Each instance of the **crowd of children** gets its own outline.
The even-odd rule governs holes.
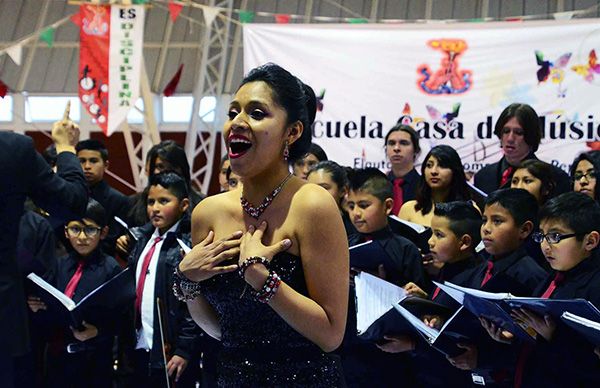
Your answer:
[[[495,132],[506,149],[503,159],[475,176],[486,196],[469,186],[460,158],[454,149],[444,145],[434,146],[424,158],[419,175],[414,165],[420,150],[418,134],[409,126],[400,124],[389,130],[384,142],[391,170],[386,174],[374,168],[350,170],[328,160],[324,151],[318,146],[289,166],[295,174],[328,190],[338,205],[350,246],[373,240],[381,245],[390,259],[371,273],[406,290],[413,297],[425,298],[456,312],[461,305],[431,282],[448,281],[460,286],[517,295],[556,299],[583,298],[600,307],[600,260],[596,251],[600,240],[600,208],[596,180],[600,157],[595,151],[578,155],[570,169],[570,188],[564,188],[565,173],[537,159],[533,153],[540,142],[539,129],[528,106],[514,103],[501,114]],[[173,142],[163,142],[148,152],[148,187],[131,199],[109,187],[102,177],[109,164],[108,150],[97,140],[80,141],[76,150],[91,193],[85,216],[70,219],[53,233],[66,250],[66,256],[35,264],[35,258],[22,265],[24,274],[35,271],[76,303],[128,267],[134,275],[135,298],[102,314],[92,314],[77,328],[56,321],[34,288],[27,289],[34,354],[30,358],[35,374],[27,376],[30,386],[60,387],[167,386],[168,378],[180,387],[213,386],[214,359],[219,347],[193,321],[186,305],[172,293],[173,276],[182,258],[180,242],[190,245],[190,211],[204,197],[191,187],[189,169],[183,148]],[[535,342],[524,342],[489,319],[475,316],[472,341],[457,344],[462,351],[450,358],[428,347],[417,335],[388,335],[375,344],[357,336],[354,290],[351,282],[346,336],[338,351],[348,386],[462,387],[477,384],[501,387],[600,386],[600,363],[593,346],[555,317],[541,316],[522,308],[512,314],[537,332]],[[415,242],[393,231],[389,224],[390,214],[431,228],[427,254]],[[220,190],[240,190],[243,183],[223,158],[221,165]],[[429,326],[440,328],[445,322],[440,315],[422,317]],[[115,216],[130,224],[127,229],[115,220]],[[351,268],[351,279],[361,268]]]

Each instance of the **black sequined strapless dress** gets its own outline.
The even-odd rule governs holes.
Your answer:
[[[339,363],[332,355],[327,354],[291,327],[268,305],[253,301],[249,292],[243,293],[246,282],[238,276],[237,271],[213,277],[202,283],[203,295],[216,311],[219,317],[221,328],[223,349],[220,353],[217,368],[218,386],[223,387],[260,387],[271,386],[334,387],[343,386],[343,379]],[[281,278],[284,282],[303,295],[307,295],[306,286],[300,258],[287,253],[275,255],[270,266]]]

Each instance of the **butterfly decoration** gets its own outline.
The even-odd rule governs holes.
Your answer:
[[[540,67],[537,71],[537,78],[539,83],[547,81],[550,76],[553,82],[557,83],[561,83],[564,78],[564,70],[563,70],[568,63],[571,57],[572,53],[566,53],[559,57],[556,61],[552,62],[544,59],[544,54],[540,51],[536,49],[535,54],[537,63]]]
[[[572,66],[571,69],[579,75],[583,76],[586,81],[590,83],[594,80],[594,73],[599,74],[600,72],[600,64],[597,63],[597,58],[595,50],[596,49],[592,49],[588,56],[588,63],[583,65],[580,64]]]
[[[321,112],[322,111],[324,106],[323,101],[326,89],[322,89],[319,96],[316,97],[317,111]]]
[[[452,111],[445,114],[442,114],[439,110],[434,107],[430,105],[426,105],[426,108],[431,118],[436,121],[444,121],[447,123],[451,122],[458,116],[461,103],[454,103],[452,109]]]

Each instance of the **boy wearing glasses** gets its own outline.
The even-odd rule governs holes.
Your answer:
[[[585,194],[572,192],[563,194],[548,201],[540,212],[540,231],[535,233],[533,237],[535,241],[540,243],[543,253],[553,270],[536,290],[535,294],[542,298],[559,299],[585,299],[600,307],[600,258],[596,249],[600,240],[600,207],[598,203]],[[532,327],[538,333],[535,345],[520,344],[514,383],[514,387],[595,387],[600,386],[600,363],[593,353],[595,347],[560,321],[549,316],[541,316],[525,309],[513,310],[514,316]],[[488,330],[491,336],[498,341],[511,343],[514,337],[511,333]]]
[[[112,385],[112,347],[115,330],[114,324],[121,320],[118,315],[83,323],[84,329],[79,331],[71,327],[56,327],[42,311],[47,307],[38,297],[28,297],[28,305],[35,314],[33,319],[39,319],[38,325],[48,327],[49,335],[47,351],[47,380],[50,387],[84,386],[97,387],[107,387]],[[103,254],[98,245],[108,232],[105,209],[96,201],[90,198],[83,218],[68,221],[65,226],[65,235],[73,249],[71,253],[59,260],[49,282],[77,303],[96,288],[120,273],[121,268],[113,257]]]

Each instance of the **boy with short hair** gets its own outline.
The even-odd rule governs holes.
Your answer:
[[[481,213],[469,202],[463,201],[456,201],[444,203],[436,203],[431,225],[432,235],[428,242],[433,260],[444,264],[438,276],[438,282],[448,281],[460,285],[464,282],[465,272],[473,268],[481,262],[474,251],[480,240]],[[451,367],[441,353],[416,340],[414,336],[405,335],[388,337],[389,342],[379,346],[383,351],[394,353],[410,351],[415,351],[414,356],[417,379],[422,386],[466,386],[470,381],[470,377],[463,372]],[[428,295],[428,299],[444,305],[456,311],[460,306],[455,300],[436,287],[434,291]],[[430,316],[424,321],[432,326],[440,328],[443,324],[439,317]],[[413,294],[421,295],[425,292],[412,283],[404,287]]]
[[[134,307],[135,338],[134,353],[134,384],[141,386],[158,387],[166,386],[165,375],[165,368],[175,381],[181,380],[177,385],[181,387],[195,386],[190,368],[186,369],[189,363],[197,354],[198,343],[201,331],[190,316],[185,303],[177,300],[172,291],[173,274],[182,258],[177,238],[189,244],[190,238],[189,200],[187,186],[183,178],[173,172],[151,175],[147,197],[147,210],[150,223],[138,228],[133,228],[132,233],[140,237],[130,256],[130,265],[136,276],[136,299]],[[167,354],[167,366],[164,361],[159,319],[162,320],[164,339],[171,346],[171,354]],[[157,306],[157,299],[161,300],[161,306]]]
[[[464,275],[463,286],[477,288],[492,292],[508,292],[520,296],[532,296],[539,283],[546,277],[546,272],[527,253],[523,244],[537,224],[537,202],[534,196],[522,189],[502,189],[491,193],[486,200],[482,218],[481,237],[487,252],[491,257]],[[497,344],[485,337],[477,344],[464,344],[465,352],[453,358],[449,358],[449,362],[459,369],[475,371],[486,380],[486,385],[496,384],[500,385],[508,384],[513,364],[510,349],[503,345]],[[479,353],[478,349],[486,349]]]
[[[381,244],[393,263],[389,266],[380,266],[379,276],[401,287],[412,281],[424,289],[428,286],[422,263],[422,257],[417,247],[406,238],[393,234],[388,224],[388,218],[393,206],[393,186],[384,173],[374,168],[358,169],[351,175],[347,203],[348,214],[358,233],[350,243],[350,246],[373,239]],[[378,349],[375,344],[359,339],[356,335],[356,318],[352,289],[351,294],[346,335],[341,353],[346,381],[349,386],[394,386],[398,384],[398,376],[402,376],[403,384],[411,386],[413,378],[412,364],[409,355],[385,353]]]
[[[79,142],[76,146],[77,156],[79,160],[90,190],[90,196],[100,203],[105,209],[107,216],[109,228],[108,234],[102,243],[102,247],[107,254],[114,255],[116,240],[123,232],[121,225],[113,218],[117,216],[124,220],[127,220],[127,215],[130,205],[129,199],[123,194],[109,186],[107,182],[103,179],[105,173],[109,166],[109,155],[104,143],[95,139],[87,139]]]
[[[48,386],[82,386],[105,387],[112,385],[112,346],[117,322],[121,321],[117,310],[114,314],[83,323],[85,329],[81,331],[67,327],[55,328],[55,333],[49,341],[47,353]],[[73,249],[71,253],[59,260],[49,282],[77,303],[95,289],[121,272],[121,268],[113,257],[104,254],[98,246],[107,233],[105,209],[96,201],[90,198],[83,218],[71,220],[65,224],[64,232]],[[46,309],[46,305],[37,297],[28,297],[28,303],[31,310],[39,314],[38,318],[43,319],[45,314],[37,312]]]
[[[555,299],[570,299],[583,298],[600,307],[600,256],[597,251],[600,240],[600,207],[596,201],[581,193],[570,192],[551,199],[540,210],[540,231],[533,235],[534,240],[540,243],[543,252],[553,270],[539,286],[534,293],[537,297]],[[535,346],[525,344],[520,348],[514,383],[514,387],[576,387],[600,387],[600,363],[594,355],[594,346],[584,339],[555,317],[541,316],[525,309],[512,311],[516,317],[535,329],[538,334]],[[505,333],[500,340],[510,339]]]

